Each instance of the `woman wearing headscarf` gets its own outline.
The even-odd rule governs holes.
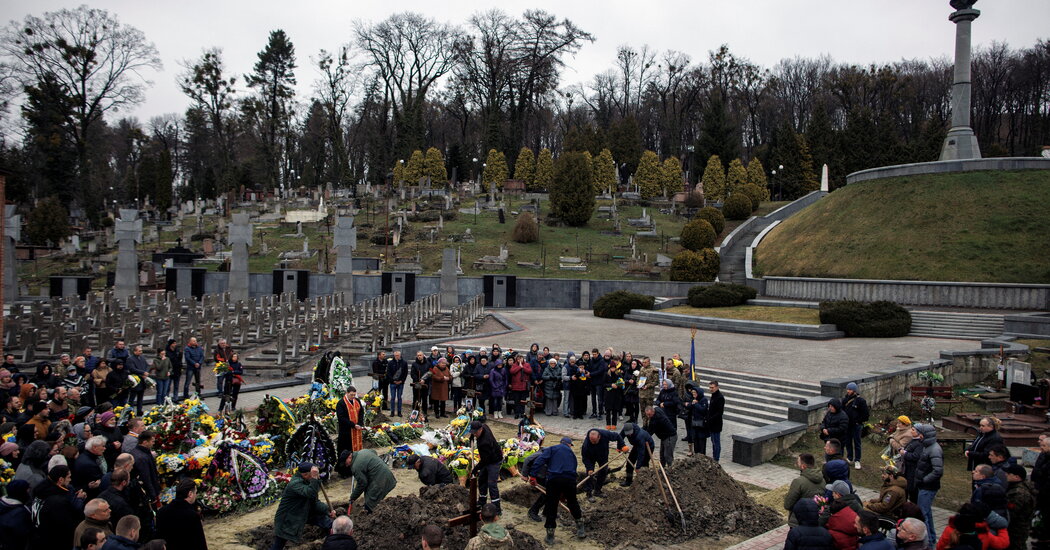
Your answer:
[[[111,372],[106,377],[106,384],[112,393],[109,400],[114,407],[125,405],[127,401],[131,387],[128,386],[129,374],[123,361],[114,361]]]
[[[433,403],[436,418],[447,417],[446,407],[446,403],[449,397],[449,385],[452,379],[451,373],[446,359],[442,356],[431,369],[431,389],[430,398]]]
[[[11,442],[5,442],[0,445],[0,459],[1,459],[11,464],[11,468],[17,469],[21,461],[20,459],[21,453],[18,444]]]
[[[51,365],[45,362],[41,362],[37,367],[35,374],[29,381],[33,383],[39,387],[54,388],[60,385],[60,379],[53,374]]]
[[[695,451],[702,455],[706,454],[706,444],[708,436],[704,426],[709,407],[709,400],[704,394],[703,389],[691,384],[687,384],[688,392],[690,399],[685,405],[686,413],[686,440],[689,444],[688,456],[693,456]]]

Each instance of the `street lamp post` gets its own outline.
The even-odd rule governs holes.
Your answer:
[[[781,173],[781,177],[777,179],[778,185],[778,200],[782,200],[782,180],[784,167],[782,164],[777,166]]]

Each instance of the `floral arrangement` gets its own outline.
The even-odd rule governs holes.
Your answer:
[[[15,470],[12,464],[6,461],[0,460],[0,484],[6,485],[8,483],[12,481],[15,474]]]
[[[828,504],[828,498],[823,495],[817,495],[813,497],[813,501],[817,504],[818,508],[818,515],[823,514]]]
[[[223,375],[232,371],[231,367],[227,363],[223,361],[217,361],[213,368],[213,372],[217,375]]]
[[[424,424],[418,423],[383,423],[379,425],[365,428],[363,434],[366,441],[370,442],[377,447],[381,447],[392,446],[407,442],[421,437],[424,430]]]
[[[523,462],[525,458],[539,450],[539,444],[529,441],[525,441],[514,438],[510,438],[502,441],[502,452],[504,457],[502,467],[508,469],[513,475],[517,475],[517,466]]]

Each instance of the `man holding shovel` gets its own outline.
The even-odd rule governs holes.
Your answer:
[[[530,471],[537,471],[547,468],[547,499],[544,510],[546,533],[546,544],[553,545],[555,541],[554,537],[560,501],[564,499],[577,526],[576,536],[581,539],[585,537],[585,530],[582,518],[582,512],[576,494],[576,481],[577,459],[571,448],[573,440],[569,437],[561,437],[560,444],[544,449],[532,463]],[[532,476],[529,484],[538,485],[538,480]]]
[[[616,448],[621,454],[629,450],[622,435],[612,431],[595,428],[589,430],[583,443],[581,454],[584,466],[587,471],[586,488],[588,502],[594,502],[596,497],[604,497],[602,490],[609,472],[608,464],[609,460],[609,443],[615,443]]]

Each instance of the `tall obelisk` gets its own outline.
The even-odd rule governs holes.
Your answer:
[[[976,137],[970,125],[971,85],[971,24],[980,15],[980,11],[971,8],[978,0],[950,0],[951,6],[956,9],[948,18],[956,25],[955,60],[952,93],[952,124],[941,151],[940,160],[980,159],[981,155]]]

